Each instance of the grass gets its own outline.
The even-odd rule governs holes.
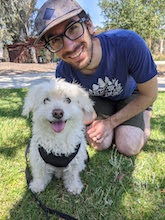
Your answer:
[[[86,169],[81,175],[84,186],[83,192],[79,195],[73,196],[64,189],[62,181],[54,178],[43,193],[38,196],[47,206],[61,211],[71,215],[81,220],[153,220],[157,219],[161,220],[165,219],[165,112],[164,108],[165,104],[165,93],[160,93],[156,102],[155,101],[152,122],[152,131],[150,140],[140,154],[135,157],[129,158],[121,155],[113,148],[103,152],[96,152],[89,147],[90,161]],[[1,89],[0,92],[0,157],[0,202],[1,206],[0,213],[0,219],[4,220],[8,219],[13,220],[41,220],[45,219],[45,215],[34,200],[29,191],[26,184],[24,172],[26,166],[24,156],[25,149],[31,134],[31,121],[21,117],[22,106],[24,97],[27,91],[26,89]],[[51,219],[59,219],[55,216],[51,216]]]

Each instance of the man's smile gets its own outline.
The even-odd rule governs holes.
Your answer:
[[[73,59],[79,57],[83,51],[81,47],[76,53],[69,57]]]

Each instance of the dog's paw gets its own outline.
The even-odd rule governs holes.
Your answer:
[[[38,180],[34,180],[36,181],[31,181],[29,185],[29,189],[33,192],[35,193],[39,193],[43,191],[45,188],[46,187],[44,183],[42,182],[44,181]]]
[[[68,187],[66,188],[68,192],[72,193],[73,195],[80,194],[83,188],[83,186],[82,182],[78,182],[77,184],[71,184],[70,186],[66,186]]]

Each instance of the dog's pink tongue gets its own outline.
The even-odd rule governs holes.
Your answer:
[[[65,122],[63,121],[54,121],[56,122],[52,122],[52,129],[56,132],[60,133],[64,128],[65,126]]]

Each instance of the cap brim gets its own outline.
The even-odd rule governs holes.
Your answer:
[[[36,41],[35,39],[34,45],[38,44],[41,39],[45,34],[45,33],[53,27],[72,17],[78,15],[82,10],[82,8],[78,9],[77,9],[68,13],[69,14],[65,14],[65,15],[60,17],[60,18],[54,20],[46,26],[46,27],[40,34],[39,36],[38,34]]]

